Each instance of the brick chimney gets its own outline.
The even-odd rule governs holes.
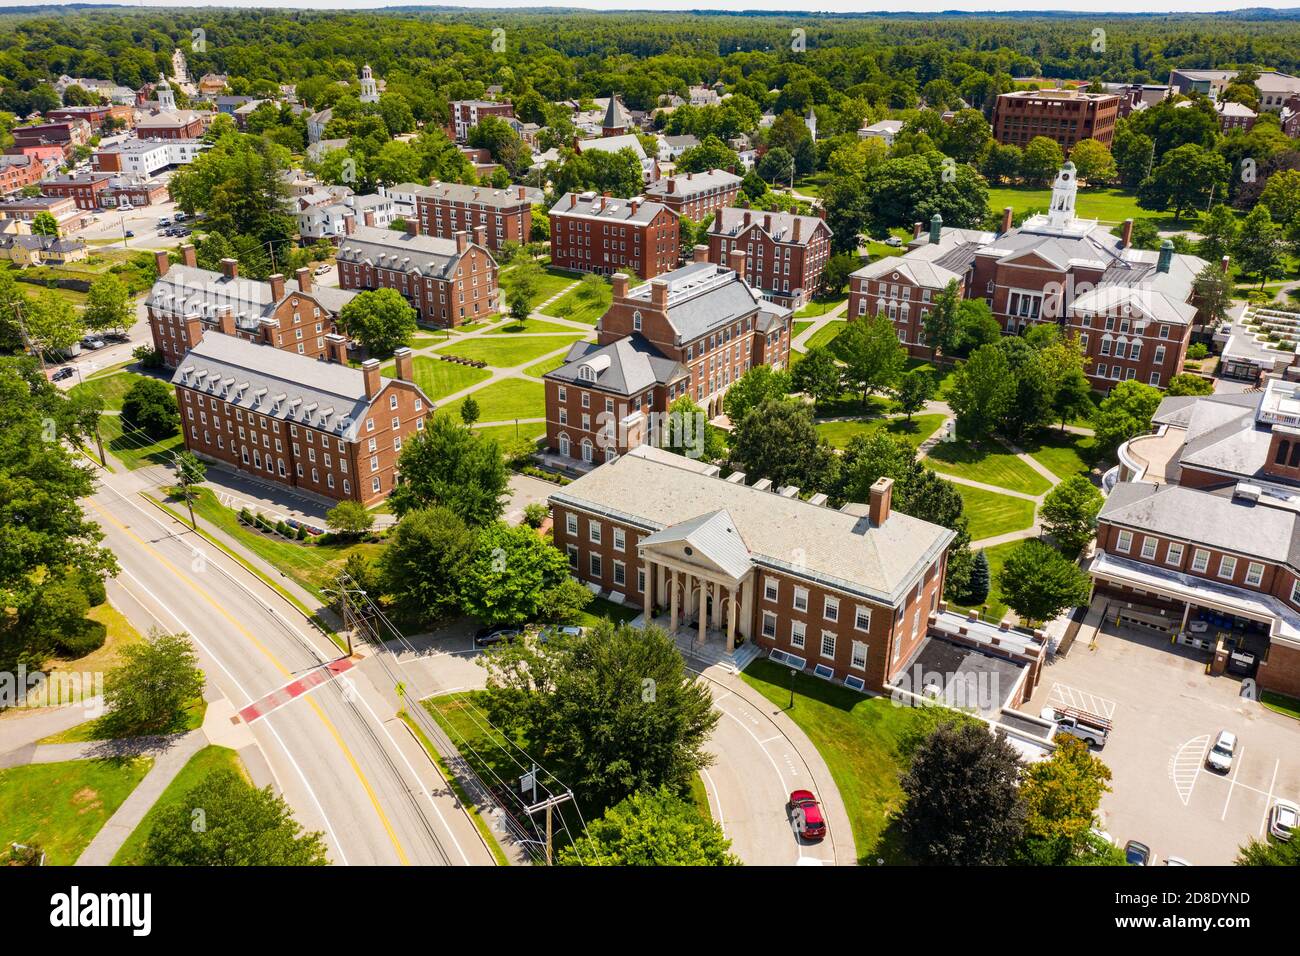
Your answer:
[[[486,227],[482,225],[474,226],[473,233],[474,243],[481,247],[486,247]]]
[[[526,187],[520,184],[517,188],[517,198],[522,201],[526,200],[527,196],[526,191]]]
[[[277,273],[269,277],[272,301],[277,302],[281,301],[284,297],[285,291],[285,277],[281,274]]]
[[[772,227],[772,215],[769,213],[765,213],[763,223],[764,230],[769,233],[771,233]]]
[[[1224,275],[1229,275],[1229,270],[1230,258],[1228,255],[1224,255],[1221,259],[1221,269]]]
[[[713,230],[717,231],[721,231],[723,224],[723,212],[721,207],[715,211]]]
[[[295,270],[295,276],[299,291],[305,294],[310,294],[312,290],[312,280],[311,269],[307,267],[301,267]]]
[[[345,214],[343,219],[344,227],[344,234],[350,236],[355,233],[356,225],[355,215],[351,213]]]
[[[641,201],[639,198],[635,198],[630,201],[630,213],[633,217],[637,214]]]
[[[374,214],[373,210],[368,209],[363,211],[363,222],[366,227],[374,227],[375,223]]]
[[[158,250],[154,253],[156,266],[159,277],[166,275],[170,266],[170,261],[169,256],[166,250]]]
[[[185,266],[193,268],[197,267],[196,252],[194,245],[188,243],[181,246],[182,261]]]
[[[343,365],[347,364],[347,337],[337,333],[330,333],[325,336],[326,349],[325,354],[327,360]]]
[[[223,258],[220,263],[223,275],[226,279],[235,280],[238,276],[238,260],[231,258]]]
[[[376,359],[371,358],[362,363],[362,368],[364,383],[365,398],[372,399],[377,395],[381,387],[380,362]]]
[[[577,198],[577,193],[570,193],[569,196],[570,201],[569,208],[572,209],[576,206]]]
[[[261,320],[259,327],[260,339],[264,344],[275,345],[280,344],[277,342],[279,327],[279,323],[275,320]]]
[[[612,293],[614,301],[626,297],[628,290],[629,280],[629,276],[625,273],[619,272],[612,275]]]
[[[732,249],[727,253],[728,267],[738,275],[743,278],[745,274],[745,264],[746,254],[744,250],[738,249]]]
[[[223,334],[232,336],[236,334],[236,323],[232,308],[229,306],[222,306],[218,314],[218,330]]]
[[[676,194],[676,183],[675,178],[669,177],[666,182],[666,190],[667,194]]]
[[[888,519],[891,510],[893,479],[889,477],[883,476],[876,480],[869,490],[869,517],[873,526],[880,527]]]
[[[1012,227],[1013,217],[1013,206],[1005,206],[1003,212],[999,233],[1002,234],[1009,232]]]
[[[396,378],[405,381],[413,381],[413,353],[409,347],[400,347],[394,351],[395,367]]]
[[[913,238],[916,239],[920,237],[924,225],[920,222],[914,222],[913,227]]]
[[[467,232],[463,230],[459,230],[455,234],[456,249],[457,253],[463,253],[466,249],[468,245],[469,237]]]
[[[793,217],[792,236],[792,241],[796,243],[800,242],[801,228],[801,220],[797,215]]]
[[[655,278],[650,280],[651,290],[651,302],[656,311],[662,312],[666,312],[667,308],[669,286],[667,280],[660,278]]]
[[[752,219],[752,211],[747,208],[743,216],[743,225],[747,227],[751,225]]]
[[[419,222],[413,218],[405,221],[405,235],[413,237],[419,235]]]
[[[1134,223],[1133,219],[1129,218],[1124,221],[1122,227],[1122,232],[1120,246],[1121,249],[1126,249],[1130,247],[1132,243],[1132,234]]]
[[[698,244],[693,247],[693,261],[696,263],[703,263],[708,261],[709,251],[709,246],[702,244]]]

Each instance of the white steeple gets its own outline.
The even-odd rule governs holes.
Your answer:
[[[160,111],[167,112],[171,112],[176,110],[176,103],[174,91],[170,88],[164,75],[159,73],[159,81],[155,93]]]
[[[1059,170],[1052,189],[1051,204],[1048,214],[1048,224],[1052,229],[1065,230],[1076,217],[1077,179],[1075,165],[1068,160],[1063,167]]]
[[[815,142],[817,133],[817,117],[811,104],[805,121],[811,137]]]
[[[371,67],[367,64],[363,68],[361,72],[361,90],[360,101],[364,103],[371,103],[378,102],[379,96],[376,82],[372,73]]]

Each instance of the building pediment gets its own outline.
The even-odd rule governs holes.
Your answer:
[[[654,560],[685,565],[699,569],[703,574],[738,581],[748,575],[753,566],[752,558],[729,513],[723,509],[671,526],[642,539],[640,546],[642,552]]]

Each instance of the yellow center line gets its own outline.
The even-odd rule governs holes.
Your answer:
[[[207,592],[184,575],[164,556],[93,500],[87,499],[90,505],[103,517],[140,545],[180,581],[201,597],[257,648],[283,676],[289,677],[293,675],[275,657],[264,644]],[[378,799],[376,794],[352,753],[331,721],[313,698],[305,698],[306,702],[317,715],[342,752],[367,794],[403,865],[410,865],[409,859]]]

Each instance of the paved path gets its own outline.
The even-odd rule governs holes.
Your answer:
[[[802,353],[807,351],[806,344],[808,340],[830,322],[837,321],[843,321],[843,315],[846,311],[848,306],[848,299],[826,314],[811,319],[812,325],[805,329],[791,340],[791,348]],[[791,321],[809,321],[809,319],[794,319]]]

